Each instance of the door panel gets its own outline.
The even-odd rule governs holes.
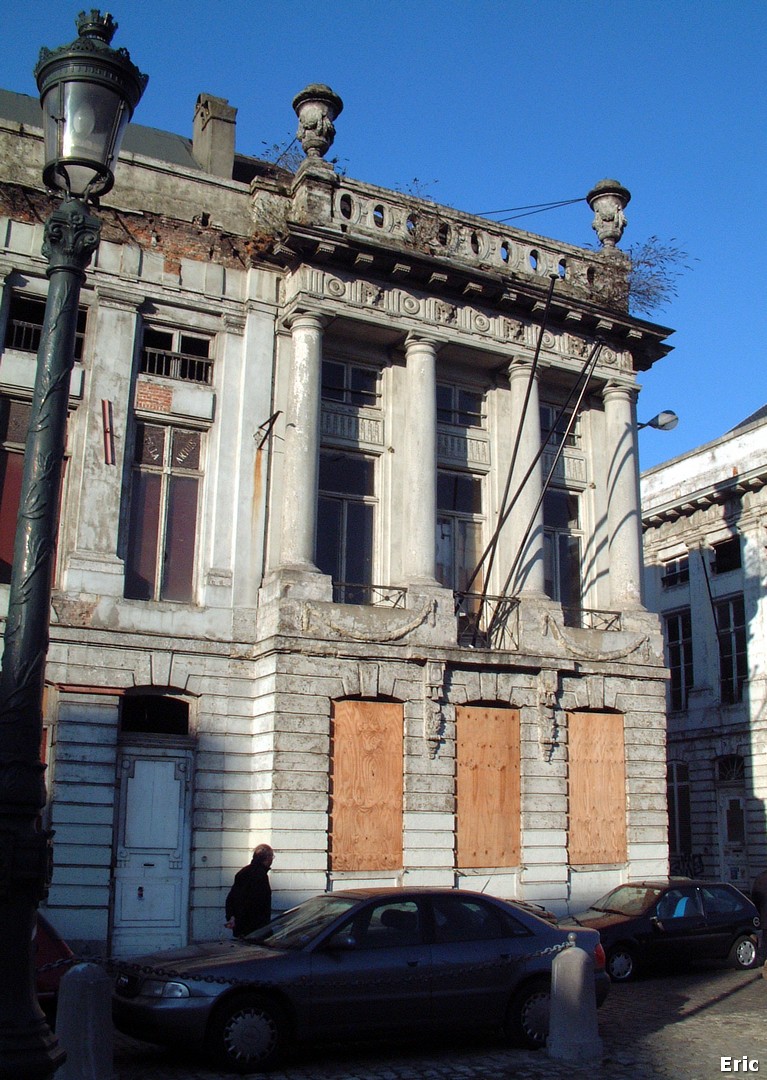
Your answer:
[[[119,764],[119,813],[116,832],[117,842],[114,874],[113,951],[116,956],[186,945],[190,862],[189,847],[192,767],[192,751],[136,748],[122,751]]]

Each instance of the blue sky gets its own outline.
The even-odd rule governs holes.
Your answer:
[[[333,150],[350,176],[383,186],[406,188],[417,177],[434,199],[475,214],[581,197],[602,177],[617,178],[632,191],[624,247],[654,235],[687,251],[690,268],[678,281],[678,296],[651,317],[674,330],[674,351],[641,378],[640,421],[667,407],[681,416],[675,432],[641,432],[641,464],[644,469],[719,436],[767,402],[763,325],[767,307],[760,253],[767,237],[767,99],[763,52],[767,33],[767,0],[326,0],[323,5],[307,0],[115,0],[113,14],[120,25],[115,40],[151,78],[134,120],[189,136],[196,97],[204,90],[237,106],[237,150],[258,156],[266,145],[289,140],[296,130],[291,98],[309,82],[327,82],[345,101]],[[78,0],[27,0],[23,6],[6,3],[0,12],[0,86],[36,95],[32,72],[40,46],[55,47],[74,39]],[[518,226],[576,244],[593,244],[592,215],[585,202],[518,220]]]

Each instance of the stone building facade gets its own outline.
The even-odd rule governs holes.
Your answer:
[[[671,868],[679,873],[723,879],[749,891],[753,878],[767,866],[767,697],[765,679],[767,627],[765,529],[767,525],[767,450],[767,410],[761,409],[724,436],[642,474],[642,493],[648,605],[661,614],[671,677],[668,692],[668,788]]]
[[[114,190],[102,201],[102,243],[83,290],[47,673],[46,725],[50,824],[55,830],[55,871],[47,909],[56,926],[77,945],[123,953],[220,935],[226,890],[256,842],[274,846],[273,890],[277,907],[351,884],[453,884],[538,901],[564,912],[626,878],[667,871],[664,661],[658,619],[642,605],[635,406],[638,374],[667,353],[667,331],[626,312],[626,259],[617,248],[628,191],[604,181],[589,194],[602,250],[580,249],[339,175],[324,159],[342,103],[327,87],[312,86],[294,100],[306,159],[295,173],[234,153],[235,110],[219,98],[199,96],[191,140],[134,125],[128,132]],[[41,137],[35,100],[0,93],[0,389],[3,414],[0,572],[5,576],[34,367],[35,329],[47,288],[40,236],[50,203],[40,186]]]

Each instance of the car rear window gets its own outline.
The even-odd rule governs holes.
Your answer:
[[[728,914],[745,911],[748,906],[747,899],[738,893],[723,886],[711,885],[701,887],[701,891],[705,909],[708,914]]]

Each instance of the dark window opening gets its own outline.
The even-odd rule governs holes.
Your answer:
[[[194,598],[194,575],[201,460],[202,435],[200,431],[137,423],[130,509],[128,548],[126,558],[125,596],[133,599],[192,602]]]
[[[325,360],[322,365],[322,381],[321,396],[323,401],[332,401],[355,407],[377,407],[379,403],[379,383],[378,372],[374,369],[338,362]]]
[[[744,687],[748,679],[747,642],[744,597],[739,595],[715,602],[714,608],[716,620],[720,666],[720,696],[723,704],[735,704],[743,699]]]
[[[438,384],[436,390],[437,419],[439,423],[465,427],[482,427],[484,418],[483,413],[484,397],[481,392],[454,385]]]
[[[662,588],[666,589],[689,582],[689,557],[685,555],[668,561],[663,564],[661,578],[661,582]]]
[[[211,384],[213,361],[210,355],[211,339],[178,330],[167,330],[148,326],[144,328],[140,366],[141,373],[165,377],[180,381],[186,381],[204,384]]]
[[[686,610],[666,615],[664,621],[667,655],[667,661],[671,675],[669,692],[671,711],[677,711],[687,708],[689,692],[693,685],[693,647],[691,611]]]
[[[169,696],[155,695],[132,695],[123,697],[121,702],[120,725],[122,732],[176,736],[185,736],[189,734],[189,706],[187,702]]]
[[[5,348],[34,353],[38,353],[45,313],[45,300],[16,292],[12,293],[5,340]],[[79,307],[76,327],[74,356],[77,361],[82,360],[87,318],[87,308]]]
[[[741,568],[741,550],[739,537],[733,537],[713,545],[713,557],[711,563],[712,573],[719,574],[729,572]]]

